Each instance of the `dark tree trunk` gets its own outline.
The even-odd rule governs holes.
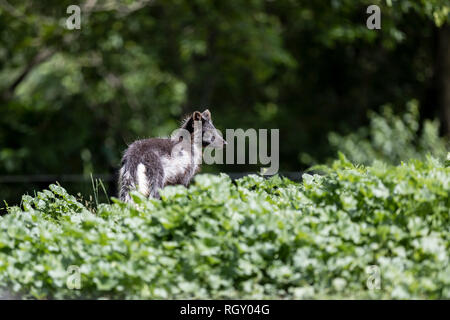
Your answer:
[[[438,29],[438,44],[437,63],[438,97],[439,111],[444,133],[445,135],[450,136],[450,25],[446,24]]]

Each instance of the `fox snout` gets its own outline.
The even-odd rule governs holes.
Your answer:
[[[217,143],[213,146],[216,148],[222,149],[225,145],[227,145],[227,141],[224,139],[219,135],[218,136],[217,140],[216,138]]]
[[[215,130],[212,132],[205,132],[203,136],[203,146],[208,146],[219,149],[228,143],[222,138],[222,136]]]

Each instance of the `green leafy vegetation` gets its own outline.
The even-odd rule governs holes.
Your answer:
[[[133,193],[134,206],[128,206],[116,200],[111,204],[100,204],[93,210],[89,210],[60,186],[54,185],[32,197],[24,195],[21,207],[11,207],[8,214],[0,218],[0,285],[8,295],[32,298],[356,298],[424,298],[429,299],[450,298],[449,234],[450,182],[450,167],[429,156],[425,161],[415,160],[396,166],[376,162],[370,167],[354,166],[342,155],[323,175],[304,174],[302,184],[276,176],[266,180],[254,175],[232,182],[228,176],[198,175],[190,189],[179,186],[166,187],[161,193],[162,200],[149,200]],[[67,283],[69,266],[78,266],[81,274],[81,289],[69,289]],[[380,289],[370,290],[367,285],[370,275],[366,272],[371,265],[380,269]]]
[[[401,116],[393,114],[391,106],[385,106],[382,115],[372,111],[369,113],[370,125],[367,127],[363,127],[355,132],[345,136],[334,133],[329,134],[329,142],[334,149],[342,151],[351,162],[369,165],[377,160],[393,164],[397,164],[407,159],[424,159],[427,155],[431,155],[437,158],[441,158],[445,157],[449,144],[447,139],[439,136],[439,122],[436,120],[432,121],[428,120],[424,121],[422,130],[420,127],[418,101],[412,100],[407,105],[407,110]]]

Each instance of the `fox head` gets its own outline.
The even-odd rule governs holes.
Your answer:
[[[215,127],[212,121],[210,112],[207,108],[206,110],[202,112],[196,111],[189,117],[184,121],[182,128],[188,130],[192,134],[196,128],[200,128],[199,124],[201,123],[202,137],[202,147],[210,146],[216,148],[221,148],[228,143],[222,138],[222,137]]]

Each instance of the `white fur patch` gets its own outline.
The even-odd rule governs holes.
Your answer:
[[[199,167],[201,165],[203,156],[202,152],[202,148],[201,144],[194,143],[193,146],[193,154],[194,158],[195,168]]]
[[[170,157],[164,156],[161,159],[164,170],[164,184],[176,181],[178,177],[180,177],[187,174],[190,175],[193,173],[200,164],[199,155],[201,160],[201,147],[199,151],[194,145],[194,157],[192,160],[189,150],[186,150],[186,147],[190,148],[190,145],[183,147],[181,143],[180,145],[175,146]]]
[[[123,182],[124,167],[121,167],[121,168],[119,172],[119,187],[121,187]]]
[[[176,180],[177,177],[185,173],[186,169],[190,166],[191,162],[187,152],[183,151],[181,155],[177,155],[172,157],[162,157],[161,160],[164,170],[164,184]]]
[[[138,191],[146,196],[150,195],[149,194],[149,184],[146,173],[146,168],[144,164],[140,163],[137,167],[137,171],[136,175],[137,179]]]

